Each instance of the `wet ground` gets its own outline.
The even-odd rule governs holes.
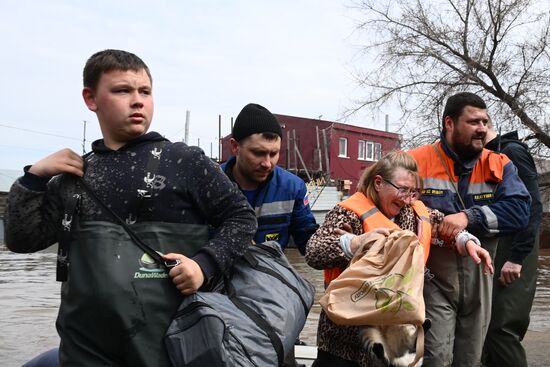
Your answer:
[[[53,250],[27,255],[8,252],[2,244],[0,247],[0,366],[11,367],[19,366],[41,352],[57,345],[59,341],[55,328],[55,320],[59,303],[59,283],[55,282],[55,254]],[[532,321],[524,342],[530,367],[550,366],[550,250],[541,250],[537,293],[531,315]],[[288,256],[297,270],[316,286],[318,299],[323,289],[322,282],[322,272],[309,268],[295,249],[289,249]],[[315,345],[316,328],[320,307],[315,304],[300,338],[309,345]]]

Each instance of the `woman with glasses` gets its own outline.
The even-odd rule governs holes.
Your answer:
[[[419,200],[422,183],[415,160],[405,152],[395,151],[389,153],[373,165],[364,171],[359,181],[356,193],[336,206],[326,215],[324,223],[310,239],[306,248],[306,262],[315,269],[324,269],[325,287],[347,267],[354,253],[358,249],[368,240],[370,230],[387,234],[387,229],[398,228],[416,233],[424,251],[424,262],[428,258],[431,241],[432,222],[437,223],[443,219],[442,213],[430,210]],[[321,311],[317,335],[318,355],[313,367],[364,366],[378,366],[381,361],[366,349],[359,333],[361,327],[336,325]],[[474,243],[477,238],[465,232],[456,248],[463,255],[469,254],[477,264],[483,261],[490,272],[491,262],[488,252]]]

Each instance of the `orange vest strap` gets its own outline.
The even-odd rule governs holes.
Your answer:
[[[354,212],[361,220],[363,225],[363,229],[365,233],[376,228],[399,228],[396,224],[381,213],[374,203],[361,192],[357,192],[349,198],[339,203],[340,206]],[[417,216],[421,219],[420,228],[418,236],[423,248],[424,260],[425,264],[429,255],[431,240],[431,226],[429,217],[429,213],[425,205],[421,201],[417,200],[411,205]],[[345,269],[337,268],[324,269],[324,278],[325,288],[333,280],[337,278]]]
[[[339,205],[355,213],[362,221],[364,232],[370,231],[376,228],[399,228],[396,224],[380,212],[371,199],[367,197],[361,192],[356,192],[355,194],[338,204]]]
[[[335,279],[342,273],[344,269],[336,267],[332,268],[324,269],[324,283],[325,289],[329,285],[331,281]]]

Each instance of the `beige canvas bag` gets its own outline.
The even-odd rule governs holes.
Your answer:
[[[413,324],[417,326],[418,335],[417,340],[417,361],[423,354],[423,346],[424,338],[422,326],[425,319],[425,307],[423,295],[424,271],[423,248],[414,232],[391,228],[389,236],[372,232],[371,237],[362,248],[356,252],[349,267],[337,278],[331,282],[319,302],[330,319],[335,323],[341,325],[384,325]]]

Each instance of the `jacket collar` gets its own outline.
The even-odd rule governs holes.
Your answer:
[[[147,142],[167,141],[169,140],[163,137],[158,133],[156,132],[150,132],[133,139],[128,142],[116,151],[124,151],[130,148]],[[115,151],[105,145],[103,139],[99,139],[92,143],[92,151],[99,154],[104,153],[114,152]]]
[[[469,160],[467,161],[462,160],[452,149],[449,145],[442,130],[440,138],[441,145],[444,151],[455,163],[455,165],[462,167],[464,170],[468,171],[472,169],[475,165],[481,156],[481,152]]]
[[[233,169],[236,163],[236,156],[231,156],[226,162],[224,166],[223,165],[223,170],[229,178],[232,181],[236,183],[238,187],[242,190],[240,186],[235,180],[233,173]],[[259,184],[259,185],[256,190],[256,193],[258,193],[266,186],[267,186],[274,176],[278,166],[276,166],[274,170],[269,175],[266,180]]]

